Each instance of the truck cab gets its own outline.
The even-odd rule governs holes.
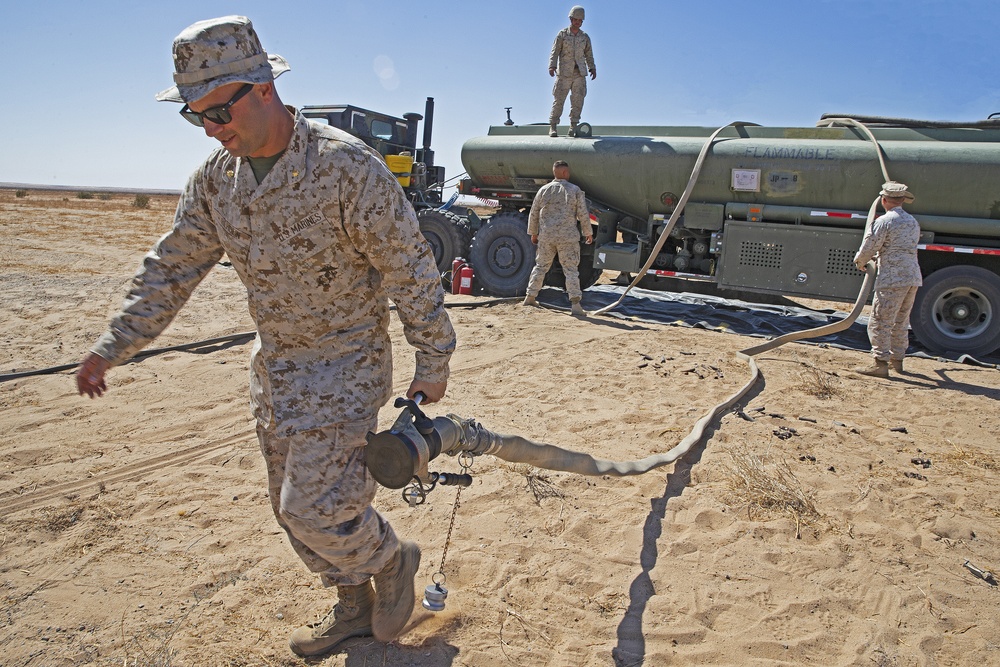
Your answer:
[[[445,167],[434,165],[434,153],[430,146],[430,141],[433,113],[433,98],[427,98],[425,114],[407,113],[401,118],[352,105],[340,104],[303,106],[300,110],[305,117],[340,129],[360,139],[384,157],[387,164],[418,211],[424,208],[439,206],[441,202],[441,186],[445,178]],[[418,122],[425,119],[422,147],[417,145]]]

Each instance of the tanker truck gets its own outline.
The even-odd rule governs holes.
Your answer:
[[[689,185],[694,165],[715,127],[581,126],[577,138],[549,138],[547,125],[501,125],[463,143],[462,160],[467,175],[458,192],[500,202],[496,213],[486,219],[470,213],[461,233],[474,235],[466,255],[482,291],[499,296],[524,295],[535,252],[525,228],[534,193],[550,179],[553,161],[564,159],[571,165],[571,180],[586,191],[595,243],[582,246],[581,283],[590,287],[606,269],[631,277],[646,266],[686,187],[690,196],[638,286],[675,291],[714,291],[721,295],[767,294],[853,302],[865,277],[853,264],[871,206],[887,176],[907,184],[917,199],[906,207],[920,223],[922,232],[918,254],[924,281],[911,314],[911,329],[922,344],[934,352],[985,355],[1000,348],[1000,119],[960,123],[827,115],[814,127],[728,126],[720,132],[705,153],[698,179]],[[546,283],[560,285],[560,272],[555,266]]]

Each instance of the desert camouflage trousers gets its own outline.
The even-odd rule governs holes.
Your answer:
[[[579,74],[571,77],[556,77],[553,89],[554,99],[549,118],[550,125],[557,125],[563,112],[566,98],[570,94],[570,108],[569,119],[572,126],[577,125],[580,120],[585,97],[587,93],[587,80],[585,75]]]
[[[371,506],[378,486],[366,468],[365,434],[378,426],[375,418],[369,421],[336,424],[278,437],[273,430],[258,427],[257,432],[268,475],[268,487],[272,508],[279,524],[286,532],[295,551],[311,571],[319,573],[325,586],[362,584],[386,566],[399,544],[391,525]]]
[[[527,291],[528,296],[537,296],[543,285],[545,276],[557,255],[559,259],[565,279],[566,290],[571,301],[582,299],[582,293],[579,276],[580,248],[579,234],[575,233],[569,235],[557,235],[553,238],[547,235],[539,235],[536,253],[535,265],[530,275]]]
[[[876,360],[903,359],[909,344],[908,337],[908,326],[910,314],[918,287],[908,287],[876,288],[867,330],[872,347],[872,355]]]

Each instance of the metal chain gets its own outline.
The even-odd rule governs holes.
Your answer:
[[[445,541],[442,557],[438,572],[442,575],[444,575],[444,569],[454,525],[458,509],[460,505],[460,498],[463,487],[459,485],[456,489],[456,496]]]
[[[444,571],[445,563],[456,518],[460,503],[460,497],[464,487],[459,484],[456,488],[456,495],[443,550],[441,561],[438,572],[444,579],[445,576]],[[473,456],[466,457],[460,457],[459,462],[463,474],[467,473],[472,466],[473,462]]]

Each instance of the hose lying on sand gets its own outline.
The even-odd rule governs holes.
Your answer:
[[[690,433],[669,451],[636,461],[618,462],[595,458],[589,455],[542,443],[535,443],[520,436],[495,434],[474,421],[452,415],[434,420],[441,445],[438,451],[455,455],[466,451],[474,455],[488,453],[510,462],[530,464],[540,468],[589,475],[605,475],[622,476],[641,474],[676,461],[702,440],[708,425],[743,398],[761,376],[754,356],[790,342],[832,334],[847,328],[857,319],[868,298],[874,283],[876,268],[874,262],[867,262],[865,279],[851,311],[843,320],[804,331],[789,333],[761,344],[737,352],[737,357],[747,362],[752,376],[741,389],[711,409],[697,421]],[[617,307],[651,267],[656,257],[678,220],[698,180],[702,167],[714,141],[724,129],[756,124],[738,121],[719,128],[708,137],[696,160],[687,184],[673,212],[652,249],[648,260],[617,301],[589,314],[602,316]],[[885,181],[890,181],[882,149],[875,137],[863,123],[853,118],[824,118],[821,124],[825,126],[845,125],[859,128],[873,143]],[[866,233],[870,230],[880,198],[876,197],[869,210],[865,228]],[[413,468],[417,472],[426,471],[426,459]],[[444,424],[440,420],[450,420],[454,427]]]
[[[489,454],[513,463],[525,463],[544,469],[593,476],[609,475],[614,476],[638,475],[674,462],[682,457],[703,439],[707,427],[744,397],[760,378],[760,371],[754,356],[791,342],[833,334],[849,327],[858,317],[866,303],[875,279],[875,264],[869,261],[866,267],[864,283],[850,313],[842,320],[804,331],[789,333],[755,346],[737,352],[735,356],[746,361],[751,370],[751,377],[739,390],[712,408],[698,420],[690,433],[669,451],[634,461],[619,462],[595,458],[587,454],[569,450],[549,444],[537,443],[517,435],[501,435],[488,430],[473,420],[451,415],[434,419],[434,427],[441,441],[439,452],[454,455],[467,452],[473,455]]]

